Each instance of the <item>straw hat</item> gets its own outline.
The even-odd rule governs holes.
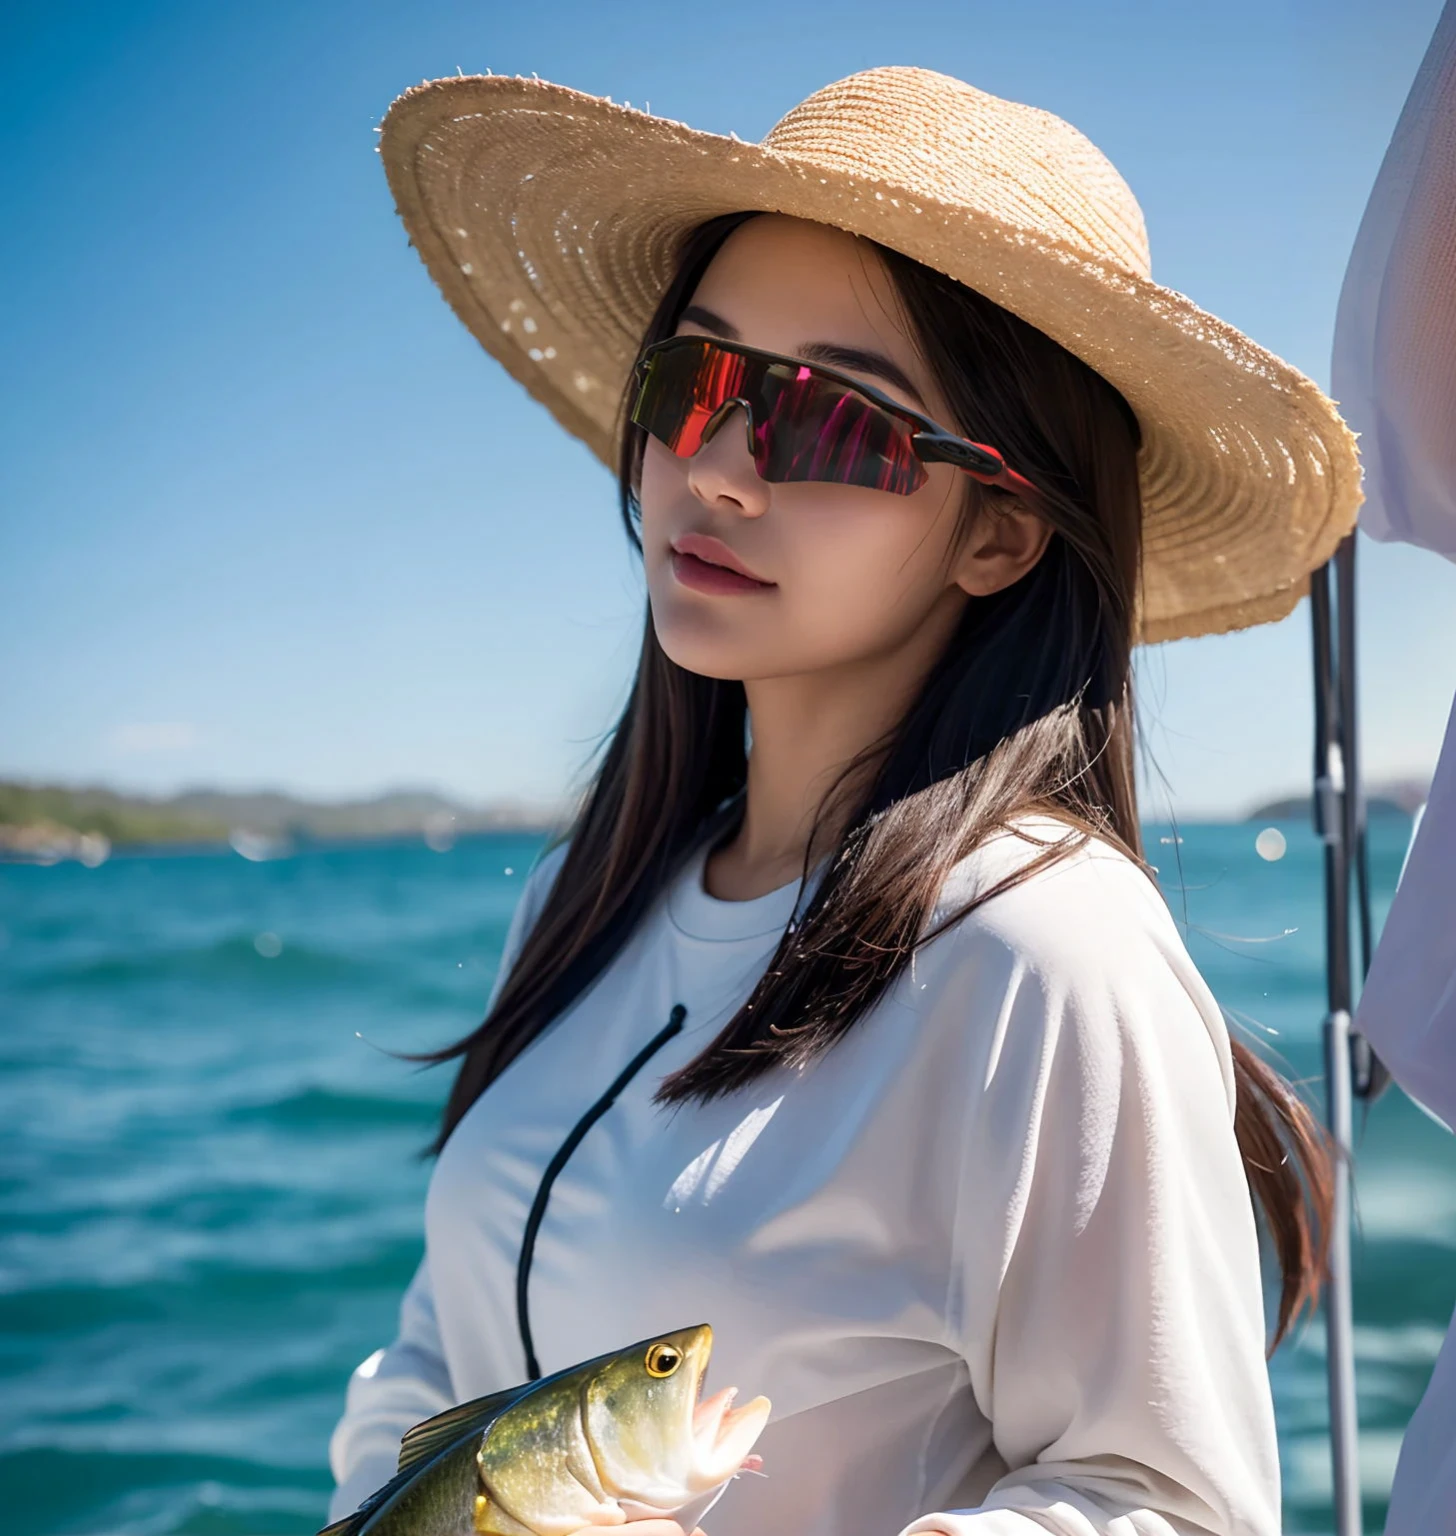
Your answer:
[[[1306,579],[1353,526],[1361,492],[1354,440],[1330,401],[1308,378],[1179,294],[1151,282],[1145,227],[1137,201],[1112,165],[1081,133],[1050,113],[1000,99],[937,72],[901,67],[867,70],[815,92],[753,146],[539,80],[489,76],[429,81],[397,98],[383,121],[381,147],[391,190],[410,237],[453,310],[497,360],[605,463],[613,465],[622,394],[642,333],[672,273],[681,237],[706,218],[747,208],[781,212],[869,237],[969,285],[1044,331],[1113,382],[1137,413],[1144,434],[1140,471],[1145,520],[1141,636],[1146,642],[1234,629],[1286,615],[1306,589]]]

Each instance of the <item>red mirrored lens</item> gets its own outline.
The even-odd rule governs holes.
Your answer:
[[[738,352],[698,338],[680,338],[648,354],[631,418],[681,457],[692,456],[701,447],[707,427],[730,400],[748,406],[756,470],[766,482],[822,481],[908,494],[925,482],[925,471],[912,446],[914,428],[841,383],[809,367]]]
[[[759,474],[768,481],[824,481],[907,494],[925,482],[925,471],[914,451],[911,428],[847,386],[814,373],[805,365],[791,372],[780,364],[766,367],[761,396],[763,408],[755,412],[754,436]]]
[[[679,456],[690,457],[702,446],[705,429],[724,404],[740,395],[747,370],[745,357],[690,339],[649,355],[632,413],[633,421],[647,430]]]

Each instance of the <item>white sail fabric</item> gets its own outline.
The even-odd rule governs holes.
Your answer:
[[[1332,390],[1349,425],[1359,434],[1366,498],[1359,526],[1376,540],[1408,542],[1456,559],[1456,3],[1448,0],[1401,116],[1376,181],[1353,248],[1340,299],[1333,350]]]
[[[1334,348],[1332,387],[1352,428],[1360,433],[1367,494],[1360,525],[1376,539],[1409,542],[1456,559],[1456,0],[1448,0],[1385,157],[1356,240],[1341,296]],[[1355,1020],[1404,1088],[1449,1124],[1456,1125],[1456,714],[1454,709],[1428,805],[1372,965]],[[1402,1444],[1385,1536],[1423,1536],[1456,1529],[1456,1330],[1454,1325]]]
[[[1406,1091],[1449,1126],[1456,1126],[1456,711],[1454,707],[1427,805],[1362,992],[1356,1022]]]

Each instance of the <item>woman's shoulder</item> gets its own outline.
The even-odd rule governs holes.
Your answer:
[[[567,856],[568,843],[564,840],[546,846],[528,873],[510,921],[503,946],[492,1003],[498,994],[506,974],[513,965],[544,907]]]
[[[943,933],[956,949],[997,950],[1020,972],[1030,972],[1085,994],[1096,990],[1118,994],[1170,984],[1190,995],[1201,1011],[1217,1015],[1217,1007],[1192,961],[1152,872],[1113,843],[1048,816],[1027,816],[992,836],[950,871],[932,918],[931,933]]]
[[[1231,1104],[1233,1085],[1226,1025],[1221,1010],[1195,965],[1150,871],[1116,846],[1048,817],[1027,817],[987,841],[950,872],[933,918],[929,951],[940,950],[940,965],[926,964],[922,976],[939,969],[939,991],[975,999],[977,1013],[996,995],[1000,1014],[1013,998],[1022,1019],[1029,1007],[1059,1033],[1069,1029],[1097,1050],[1116,1049],[1114,1041],[1157,1052],[1201,1038],[1211,1044]]]
[[[1047,814],[1025,815],[991,835],[949,872],[936,905],[933,920],[941,926],[969,909],[979,921],[1010,929],[1028,923],[1038,936],[1055,937],[1057,917],[1077,916],[1081,926],[1171,925],[1171,915],[1149,871],[1114,843]]]
[[[566,860],[570,844],[564,836],[546,844],[527,874],[519,905],[528,915],[529,920],[533,920],[545,903]]]

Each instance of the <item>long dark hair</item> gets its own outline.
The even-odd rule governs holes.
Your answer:
[[[967,437],[995,443],[1041,491],[1054,532],[1040,561],[1008,590],[968,601],[960,625],[900,724],[844,773],[834,813],[820,812],[828,858],[808,906],[786,932],[750,998],[698,1057],[660,1084],[660,1102],[704,1101],[733,1092],[777,1065],[803,1065],[827,1051],[864,1017],[931,935],[926,927],[948,872],[988,837],[1028,811],[1044,810],[1073,827],[975,905],[1098,836],[1143,863],[1135,791],[1131,663],[1141,536],[1136,418],[1115,388],[1052,339],[981,295],[893,250],[877,247],[921,351]],[[474,1032],[432,1059],[462,1058],[435,1146],[439,1149],[480,1094],[611,962],[651,903],[698,845],[710,818],[746,785],[744,686],[678,667],[657,642],[649,614],[633,691],[569,834],[565,860],[490,1014]],[[1261,1208],[1283,1275],[1275,1343],[1318,1290],[1330,1207],[1330,1164],[1319,1126],[1287,1082],[1235,1039],[1236,1132],[1252,1194]],[[671,335],[714,253],[751,212],[712,219],[688,238],[641,345]],[[620,506],[628,534],[640,549],[638,489],[646,435],[623,418],[619,472]],[[1000,495],[967,481],[967,518]]]

